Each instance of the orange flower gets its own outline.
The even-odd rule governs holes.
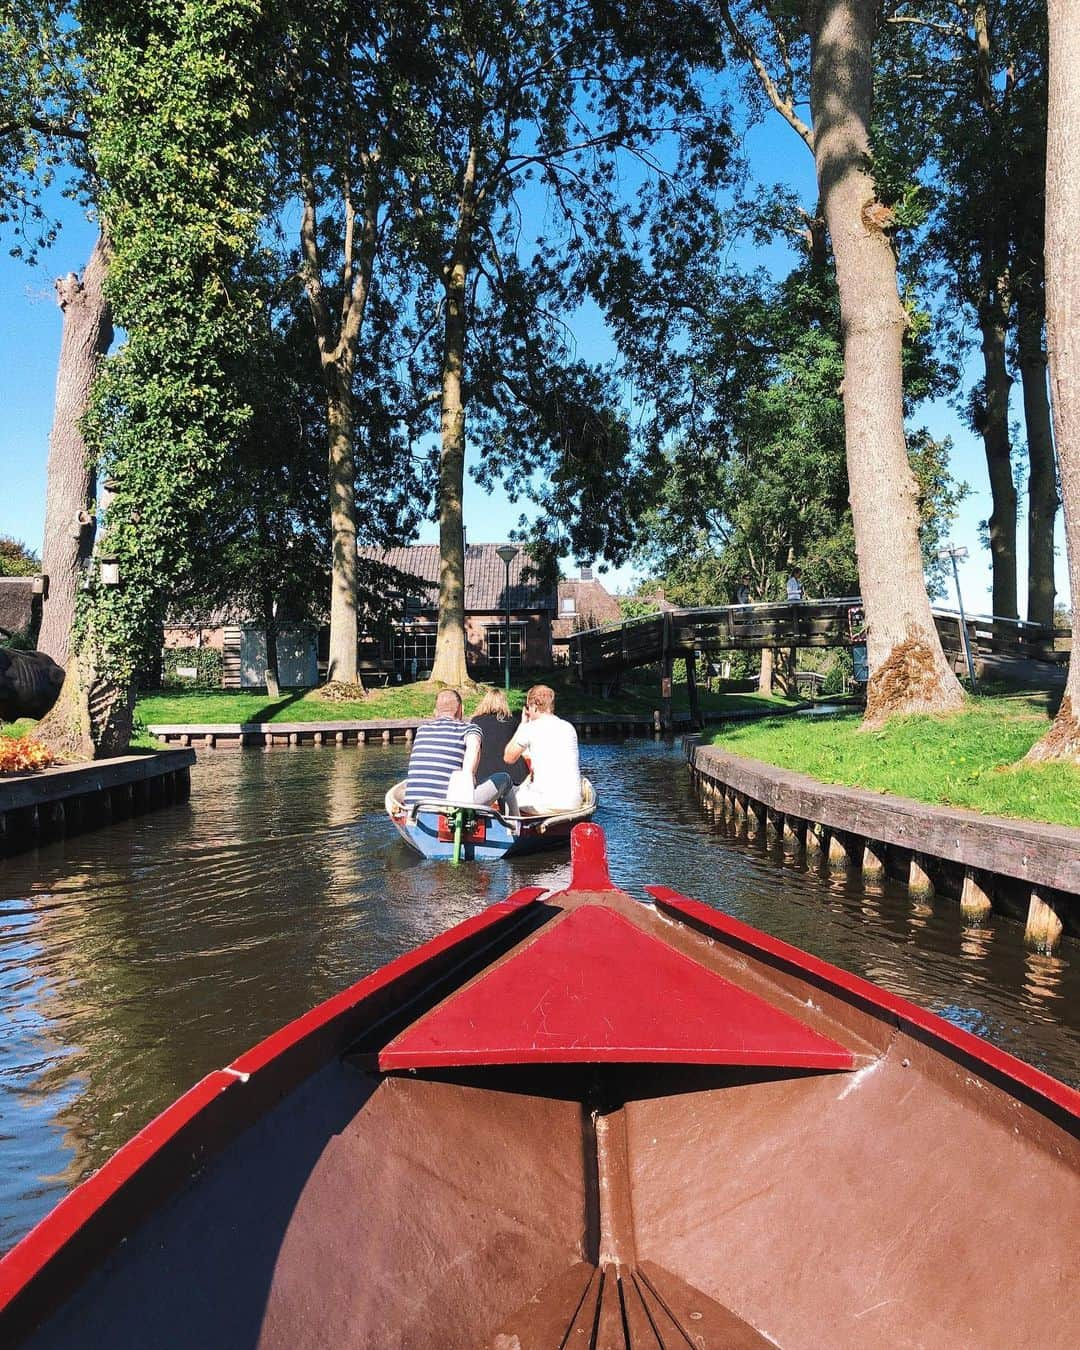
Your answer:
[[[44,768],[54,763],[55,757],[49,748],[29,736],[17,738],[0,738],[0,773],[10,773],[32,771]]]

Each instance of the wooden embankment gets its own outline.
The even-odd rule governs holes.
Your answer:
[[[77,766],[57,766],[32,773],[0,776],[0,855],[20,852],[46,841],[98,827],[117,819],[187,799],[190,793],[190,768],[196,757],[190,748],[128,755]]]
[[[1080,936],[1080,829],[990,816],[957,808],[946,808],[858,789],[846,789],[702,744],[697,737],[686,737],[684,747],[690,772],[703,804],[748,837],[775,841],[791,857],[804,852],[808,861],[821,861],[834,871],[860,870],[865,881],[878,882],[887,874],[906,882],[914,899],[930,900],[936,891],[957,897],[965,918],[976,923],[998,910],[1024,922],[1027,942],[1045,951],[1054,948],[1063,932]]]
[[[391,719],[382,721],[272,722],[229,724],[154,724],[147,729],[162,743],[209,749],[247,747],[351,745],[410,743],[423,719]],[[661,728],[660,711],[648,713],[626,713],[610,715],[593,715],[569,718],[583,739],[660,734]],[[690,718],[684,718],[685,725],[690,725]]]

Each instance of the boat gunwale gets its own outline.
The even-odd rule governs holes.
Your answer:
[[[921,1040],[951,1060],[977,1069],[985,1078],[1076,1134],[1080,1121],[1080,1091],[1060,1080],[909,1000],[753,927],[707,904],[662,885],[645,886],[659,912],[742,951],[765,964],[794,975],[848,1003],[890,1022],[899,1030]]]
[[[239,1113],[245,1117],[231,1131],[211,1117],[227,1093],[232,1101],[237,1087],[248,1085],[268,1068],[287,1070],[284,1062],[291,1053],[313,1046],[319,1036],[335,1029],[334,1024],[357,1014],[365,1002],[478,938],[490,937],[491,942],[461,957],[464,962],[489,949],[507,932],[515,933],[549,888],[526,886],[381,967],[275,1030],[224,1067],[207,1073],[147,1123],[83,1181],[66,1195],[0,1259],[0,1332],[13,1320],[13,1336],[23,1338],[100,1266],[125,1236],[124,1226],[137,1227],[153,1209],[132,1195],[129,1201],[135,1218],[126,1226],[123,1214],[109,1215],[111,1204],[124,1202],[126,1190],[145,1178],[173,1145],[181,1151],[173,1172],[157,1181],[156,1204],[165,1203],[180,1187],[278,1102],[282,1084],[267,1085],[262,1099],[249,1091]],[[93,1241],[89,1254],[81,1257],[70,1246],[97,1221],[111,1223],[113,1231]],[[328,1040],[316,1067],[321,1067],[348,1048]],[[55,1262],[60,1296],[52,1299],[38,1281],[46,1281]],[[39,1294],[45,1310],[20,1309],[21,1300]],[[453,972],[432,970],[433,982]],[[202,1125],[208,1139],[191,1138]],[[346,1040],[356,1039],[357,1027],[347,1031]]]

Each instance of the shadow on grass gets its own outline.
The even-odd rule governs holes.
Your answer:
[[[245,718],[245,722],[258,723],[271,721],[280,713],[304,697],[308,691],[302,687],[290,691],[273,702],[269,702]]]

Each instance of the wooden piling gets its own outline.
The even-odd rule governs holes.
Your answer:
[[[338,747],[344,744],[344,731],[338,730],[335,734],[335,743]]]
[[[965,871],[960,903],[963,916],[970,921],[979,922],[988,917],[992,909],[991,899],[974,869],[968,867]]]
[[[862,873],[864,882],[879,884],[884,881],[886,870],[884,846],[874,840],[866,839],[863,846],[862,861]]]
[[[1048,953],[1053,950],[1061,936],[1064,926],[1055,904],[1046,893],[1034,888],[1031,893],[1024,937],[1027,944],[1040,951]]]
[[[934,897],[935,890],[933,882],[925,868],[919,854],[914,852],[910,855],[909,866],[908,891],[911,898],[917,900],[927,902],[931,901]]]
[[[324,740],[323,731],[316,731],[313,736],[314,744],[317,746],[322,746]]]
[[[816,822],[808,821],[806,826],[805,839],[805,850],[808,863],[817,864],[821,860],[823,853],[822,829]]]
[[[849,853],[844,841],[837,831],[828,831],[827,858],[829,869],[834,872],[847,872],[850,862]]]

